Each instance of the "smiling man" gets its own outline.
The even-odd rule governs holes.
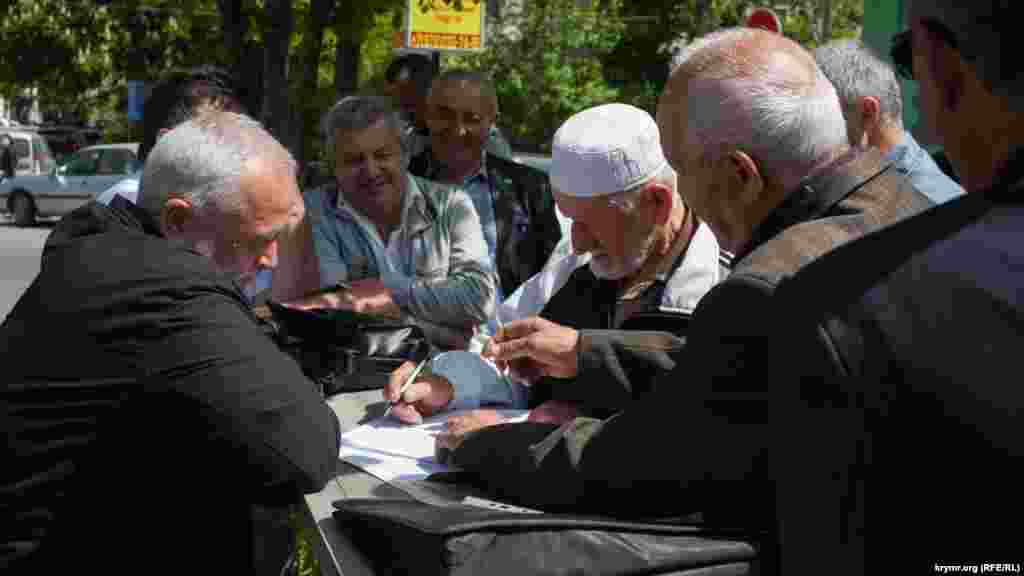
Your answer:
[[[327,294],[311,305],[348,308],[364,313],[406,317],[420,325],[430,340],[443,347],[464,347],[474,330],[492,316],[495,304],[495,283],[479,222],[471,201],[462,191],[412,176],[407,170],[408,146],[403,118],[381,97],[347,97],[338,102],[326,115],[324,128],[335,159],[335,180],[324,187],[307,193],[305,198],[313,224],[314,243],[324,287],[347,281],[353,290]]]
[[[430,132],[430,147],[413,159],[409,171],[415,175],[462,188],[472,200],[478,214],[489,257],[500,279],[499,296],[511,294],[523,282],[540,271],[560,239],[561,232],[547,176],[542,172],[487,150],[499,112],[497,99],[492,82],[482,73],[466,70],[448,70],[434,81],[427,102],[427,122]]]

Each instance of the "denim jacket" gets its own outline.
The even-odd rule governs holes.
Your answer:
[[[886,154],[885,159],[894,162],[895,169],[909,179],[916,189],[937,204],[945,202],[965,193],[961,186],[947,176],[938,166],[930,154],[919,145],[909,132],[905,132],[903,141],[898,145],[894,147]]]
[[[322,283],[326,286],[339,281],[378,277],[391,292],[394,302],[414,321],[422,327],[430,340],[443,345],[457,342],[457,334],[463,334],[486,322],[494,312],[496,278],[489,260],[479,221],[470,199],[461,190],[407,175],[407,184],[403,202],[402,224],[398,230],[397,252],[389,258],[385,239],[380,239],[344,201],[339,204],[337,184],[333,182],[304,194],[308,214],[312,220],[315,251],[319,262]]]

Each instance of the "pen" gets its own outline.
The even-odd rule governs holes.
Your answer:
[[[391,408],[397,404],[404,393],[415,380],[430,358],[429,353],[416,367],[401,387],[398,394],[398,400],[389,403],[384,415],[385,417],[389,415]]]

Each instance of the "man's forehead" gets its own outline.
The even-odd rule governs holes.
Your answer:
[[[276,225],[280,219],[294,213],[302,201],[298,189],[293,168],[289,164],[257,158],[247,162],[240,180],[240,188],[243,200],[243,212],[256,223]]]
[[[348,131],[340,128],[335,131],[335,139],[339,150],[363,151],[376,149],[390,145],[398,145],[400,141],[399,134],[387,123],[386,118],[382,117],[366,128]]]
[[[485,111],[487,107],[483,92],[479,84],[466,80],[459,80],[443,79],[438,81],[434,88],[439,98],[432,99],[435,106],[444,106],[452,109],[479,112]]]

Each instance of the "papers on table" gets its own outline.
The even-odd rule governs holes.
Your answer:
[[[434,473],[446,471],[450,469],[436,462],[434,456],[435,437],[445,430],[445,423],[448,418],[468,411],[453,411],[442,413],[426,419],[420,425],[404,425],[391,418],[379,418],[356,428],[342,435],[340,458],[385,481],[422,479]],[[526,421],[528,410],[497,410],[509,421],[517,422]]]

